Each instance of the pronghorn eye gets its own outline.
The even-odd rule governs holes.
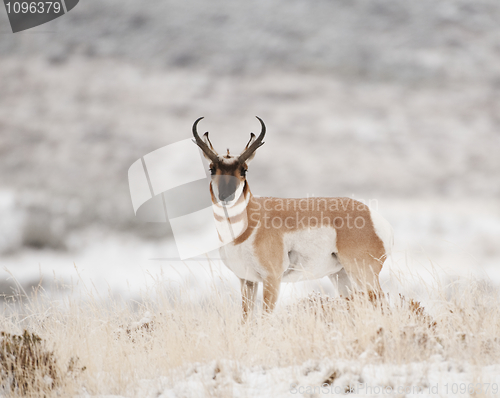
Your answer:
[[[240,173],[241,175],[241,176],[245,177],[246,175],[247,170],[246,169],[242,169]]]
[[[209,169],[211,173],[211,175],[215,175],[216,171],[215,168],[211,168]]]

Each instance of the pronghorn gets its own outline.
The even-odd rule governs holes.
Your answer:
[[[240,155],[232,156],[227,149],[227,155],[219,155],[212,146],[207,133],[201,139],[196,129],[201,117],[194,122],[192,130],[196,143],[210,163],[212,177],[210,188],[216,225],[220,240],[225,244],[219,250],[224,263],[241,281],[243,318],[247,318],[253,306],[259,282],[263,283],[264,310],[269,312],[273,310],[278,297],[280,282],[294,282],[307,279],[318,279],[328,275],[342,297],[347,296],[355,289],[380,295],[382,291],[378,277],[384,262],[392,247],[393,241],[392,227],[384,218],[361,202],[348,198],[321,198],[283,199],[271,197],[256,197],[252,195],[246,177],[248,166],[258,148],[262,145],[266,130],[264,122],[257,117],[261,125],[261,132],[257,139],[253,132],[248,143]]]

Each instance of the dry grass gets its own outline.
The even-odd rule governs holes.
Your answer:
[[[204,363],[226,359],[245,366],[282,367],[302,364],[310,360],[330,359],[371,363],[407,364],[440,356],[446,360],[465,361],[470,364],[484,366],[497,363],[500,352],[500,310],[497,293],[483,288],[478,283],[436,293],[431,312],[417,302],[402,296],[389,300],[390,304],[377,305],[363,296],[342,300],[314,293],[291,304],[281,304],[272,316],[262,317],[258,311],[248,324],[241,325],[239,303],[232,301],[222,292],[215,292],[201,305],[174,297],[160,287],[157,293],[139,303],[96,299],[91,294],[84,300],[76,301],[70,298],[52,302],[39,291],[15,304],[6,305],[0,318],[1,330],[6,333],[22,335],[26,329],[25,343],[44,353],[45,365],[31,368],[38,379],[44,380],[44,371],[55,383],[42,389],[47,396],[58,394],[65,396],[81,393],[134,395],[142,379],[152,379],[173,374],[174,369],[190,363]],[[5,389],[20,395],[40,396],[40,384],[25,382],[22,388],[12,388],[4,370],[2,378]],[[11,369],[10,374],[30,369],[17,361],[10,361],[20,369]],[[11,343],[12,336],[4,334],[2,348]],[[28,338],[33,332],[41,339],[37,344]],[[325,382],[330,383],[339,376],[334,372]],[[236,383],[239,369],[234,369]],[[78,358],[77,372],[73,363]],[[214,379],[218,376],[215,364]]]

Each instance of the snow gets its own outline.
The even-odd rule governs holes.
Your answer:
[[[468,396],[469,389],[479,392],[480,387],[484,393],[488,387],[490,393],[498,392],[500,381],[500,364],[478,368],[471,364],[447,361],[437,355],[429,361],[404,364],[367,363],[362,360],[350,361],[336,361],[332,359],[311,360],[296,366],[268,368],[261,366],[249,367],[235,361],[227,360],[219,360],[206,363],[195,363],[173,369],[170,375],[148,380],[141,380],[138,391],[132,391],[126,396],[143,397],[181,398],[217,396],[240,397],[309,397],[313,394],[320,395],[343,395],[350,390],[350,397],[391,396],[424,397],[441,396]],[[110,395],[92,395],[86,394],[79,397],[110,397]]]

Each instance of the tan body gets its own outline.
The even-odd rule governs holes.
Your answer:
[[[388,223],[362,203],[349,198],[318,198],[288,199],[261,197],[254,197],[246,184],[240,199],[232,206],[226,206],[227,217],[221,217],[222,206],[216,202],[213,206],[216,223],[221,234],[228,229],[227,225],[235,225],[241,222],[243,215],[247,220],[247,227],[242,231],[235,229],[235,239],[220,249],[221,257],[226,266],[234,272],[242,282],[242,291],[245,314],[250,310],[248,303],[254,301],[258,282],[264,283],[264,308],[271,310],[274,306],[278,295],[280,282],[296,282],[329,276],[341,295],[347,296],[352,288],[351,279],[358,289],[382,293],[378,278],[387,253],[392,245],[392,232]],[[249,202],[243,212],[232,212],[232,209],[245,202]]]
[[[263,283],[264,309],[269,312],[274,308],[279,292],[280,283],[322,278],[327,275],[337,287],[341,295],[346,296],[354,289],[382,294],[378,276],[392,245],[392,228],[386,220],[361,202],[348,198],[319,198],[285,199],[253,196],[246,181],[246,169],[265,133],[265,127],[262,121],[263,131],[257,140],[253,136],[242,154],[238,157],[227,155],[223,157],[217,155],[205,133],[205,145],[198,143],[209,159],[213,177],[210,187],[216,224],[220,239],[226,243],[220,250],[221,257],[226,266],[241,280],[243,313],[246,319],[253,305],[259,282]],[[197,138],[196,127],[198,120],[193,127],[193,132]]]

